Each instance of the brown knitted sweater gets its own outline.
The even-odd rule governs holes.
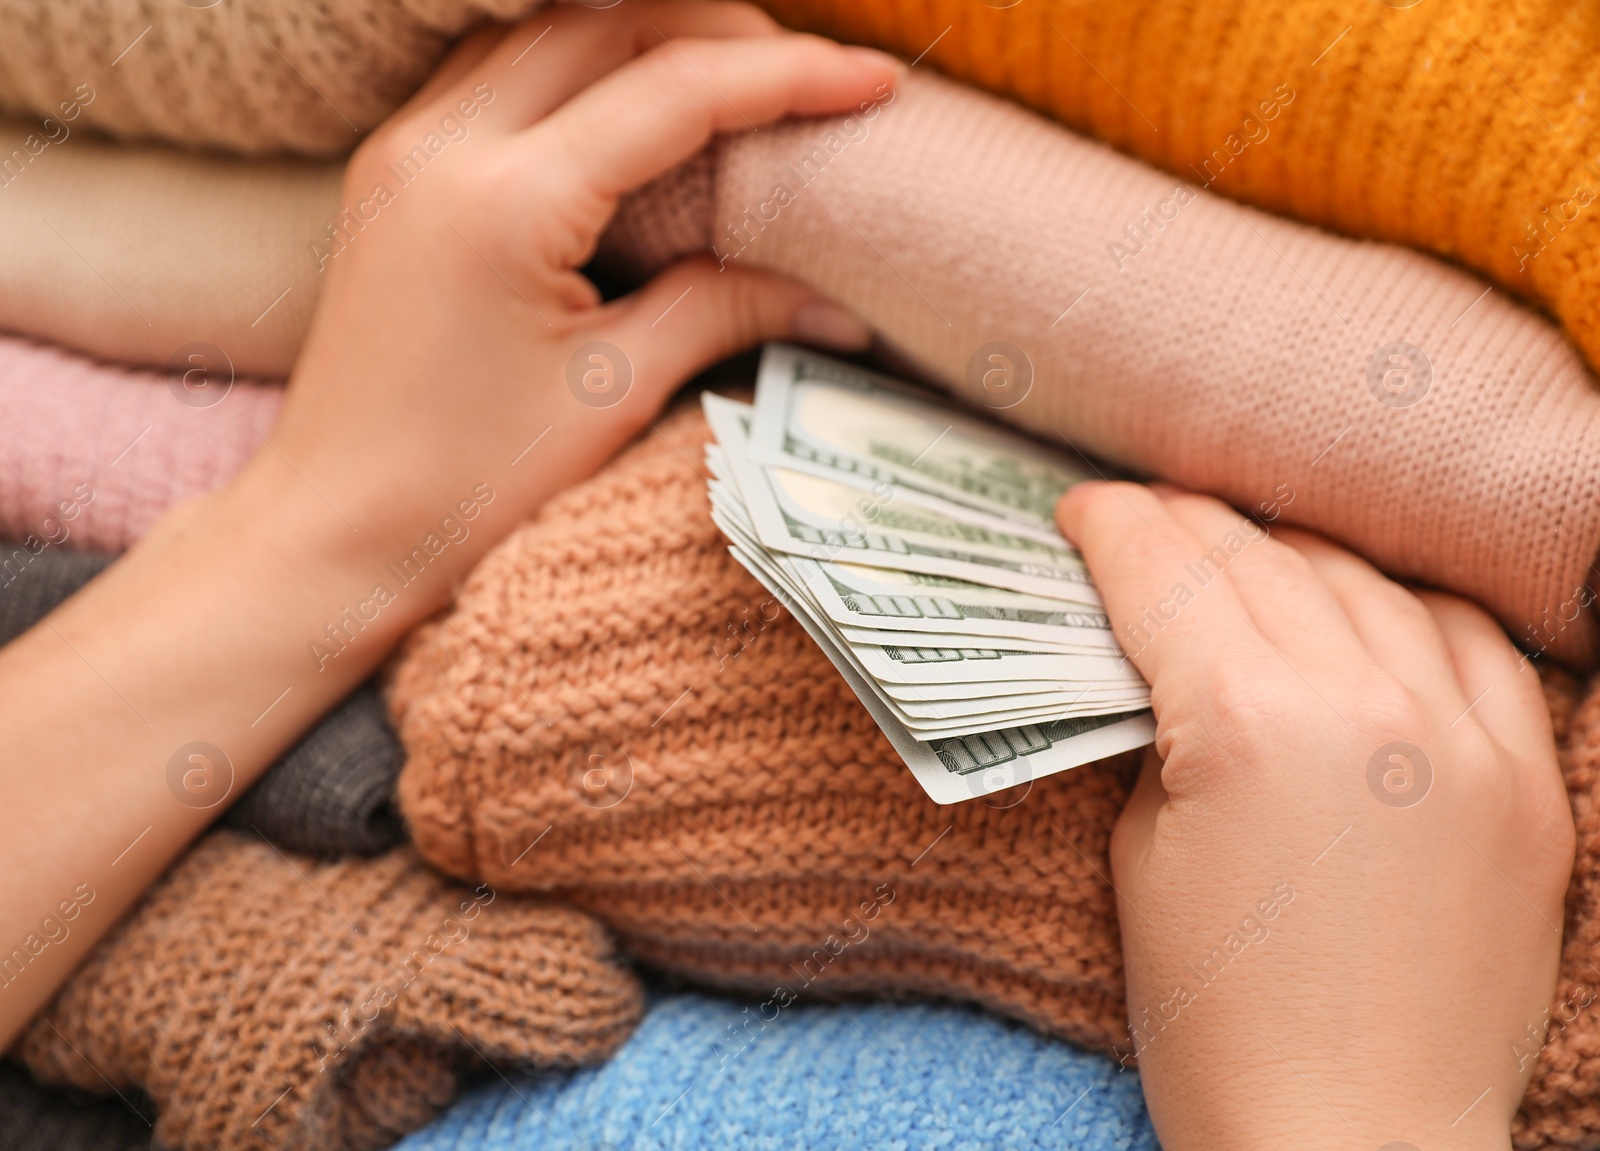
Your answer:
[[[975,1001],[1108,1052],[1126,1048],[1121,962],[1107,857],[1108,834],[1125,797],[1132,764],[1125,759],[1080,768],[1034,785],[951,808],[931,804],[821,652],[763,588],[732,561],[710,517],[698,463],[708,431],[697,410],[678,410],[598,477],[561,497],[481,563],[449,616],[414,636],[399,665],[390,700],[410,756],[399,794],[420,851],[447,872],[509,888],[550,892],[606,921],[633,955],[686,977],[784,1002],[790,994],[933,994]],[[1558,676],[1549,688],[1581,838],[1556,1019],[1519,1121],[1518,1146],[1530,1149],[1600,1139],[1600,1022],[1593,1011],[1600,946],[1600,680],[1579,707],[1577,684]]]
[[[442,878],[404,848],[373,859],[328,863],[286,854],[253,836],[221,831],[200,842],[102,943],[20,1041],[18,1050],[35,1076],[96,1091],[142,1087],[157,1106],[156,1142],[186,1151],[287,1148],[339,1151],[385,1147],[431,1118],[456,1092],[458,1071],[492,1061],[569,1065],[597,1060],[618,1048],[641,1014],[641,991],[632,976],[611,961],[611,945],[602,927],[583,914],[481,886],[472,890]]]

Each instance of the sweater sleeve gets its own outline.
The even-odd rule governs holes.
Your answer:
[[[1466,273],[1404,249],[1344,239],[1235,204],[1081,138],[1007,103],[932,77],[912,76],[890,98],[845,118],[790,123],[722,142],[712,172],[688,170],[661,180],[626,203],[611,236],[613,257],[646,268],[676,249],[710,248],[722,261],[788,273],[857,310],[905,366],[1048,441],[1088,452],[1129,470],[1221,496],[1263,519],[1312,527],[1354,548],[1391,574],[1463,593],[1489,606],[1524,647],[1582,664],[1593,657],[1597,634],[1590,581],[1600,541],[1600,397],[1582,360],[1554,326]],[[997,392],[988,371],[999,353],[1018,376]]]

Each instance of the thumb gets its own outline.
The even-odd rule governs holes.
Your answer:
[[[715,363],[768,339],[793,339],[845,351],[861,351],[871,344],[872,332],[858,317],[793,279],[749,268],[720,267],[710,258],[696,257],[672,265],[632,294],[607,306],[610,336],[632,361],[634,376],[644,395],[665,397],[686,380]]]

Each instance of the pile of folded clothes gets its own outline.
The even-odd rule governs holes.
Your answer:
[[[892,96],[856,114],[731,137],[625,200],[601,251],[610,274],[639,276],[695,249],[790,274],[839,299],[873,324],[887,360],[977,402],[968,361],[988,341],[1013,343],[1034,367],[1032,391],[996,416],[1100,457],[1328,533],[1394,573],[1478,598],[1543,664],[1581,844],[1568,906],[1560,1001],[1589,1002],[1600,973],[1600,685],[1583,686],[1600,646],[1592,593],[1600,550],[1599,231],[1588,213],[1595,125],[1571,97],[1599,66],[1600,29],[1549,2],[1327,11],[1320,5],[1137,3],[1095,12],[1064,0],[1002,8],[937,0],[917,5],[769,0],[783,20],[920,58]],[[555,500],[484,559],[446,620],[420,628],[390,665],[285,756],[104,941],[15,1049],[33,1076],[153,1107],[156,1139],[170,1147],[384,1147],[439,1112],[474,1065],[573,1067],[617,1052],[641,1016],[645,997],[628,964],[752,996],[758,1014],[809,996],[937,997],[973,1002],[1089,1048],[1126,1054],[1121,965],[1105,850],[1131,765],[1108,761],[954,809],[931,805],[822,654],[725,551],[692,461],[709,434],[697,410],[679,408],[599,475]],[[453,38],[480,19],[524,16],[534,0],[282,0],[160,9],[134,0],[0,1],[0,239],[0,602],[0,640],[16,635],[140,536],[173,502],[224,483],[267,438],[321,282],[314,248],[337,226],[341,157],[425,78]],[[1600,1022],[1582,1012],[1551,1035],[1518,1120],[1519,1147],[1600,1140]],[[1142,158],[1136,160],[997,96],[939,77],[934,68],[1021,101]],[[0,1104],[45,1109],[24,1081],[5,1079]],[[185,389],[180,370],[197,354],[213,387]],[[454,1123],[527,1100],[469,1101]],[[1413,386],[1384,385],[1395,355]],[[1452,257],[1474,273],[1376,238]],[[1553,311],[1564,332],[1506,290]]]

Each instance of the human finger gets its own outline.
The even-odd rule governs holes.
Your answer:
[[[1435,617],[1412,592],[1383,575],[1367,561],[1315,534],[1295,529],[1284,529],[1278,533],[1280,541],[1302,553],[1342,606],[1355,631],[1378,664],[1414,693],[1458,709],[1466,704],[1448,649]]]
[[[633,384],[656,407],[684,381],[700,371],[747,348],[772,339],[797,339],[841,350],[859,350],[871,342],[871,331],[859,319],[796,281],[773,273],[743,268],[720,270],[715,262],[701,256],[672,265],[629,296],[605,306],[600,335],[624,355]]]
[[[1449,721],[1453,726],[1469,719],[1482,725],[1523,763],[1539,763],[1553,769],[1553,731],[1538,673],[1531,662],[1519,654],[1499,624],[1482,609],[1460,597],[1427,591],[1418,593],[1418,600],[1437,622],[1467,704],[1461,713]],[[1552,772],[1559,783],[1559,771]]]
[[[613,71],[520,135],[507,161],[526,173],[528,190],[568,196],[575,185],[596,202],[610,206],[619,197],[692,156],[718,132],[752,129],[786,116],[814,116],[843,111],[883,97],[892,86],[899,66],[891,58],[872,50],[838,45],[816,37],[790,35],[770,38],[727,40],[690,39],[669,41]]]
[[[512,28],[470,69],[456,74],[451,84],[433,96],[443,106],[470,97],[481,84],[495,96],[483,109],[483,126],[505,134],[527,127],[643,52],[674,38],[758,38],[779,36],[783,31],[772,18],[749,4],[701,0],[645,0],[599,10],[572,3],[545,7]]]
[[[1256,664],[1276,657],[1258,632],[1226,575],[1200,588],[1188,568],[1200,547],[1149,489],[1138,484],[1090,482],[1072,487],[1057,504],[1057,519],[1063,532],[1080,550],[1104,602],[1119,644],[1158,694],[1189,684],[1197,692],[1214,677],[1220,666]]]
[[[1172,514],[1204,548],[1190,565],[1196,581],[1205,584],[1226,573],[1263,638],[1299,668],[1369,666],[1374,659],[1362,643],[1339,601],[1300,552],[1270,536],[1267,528],[1215,499],[1158,484],[1152,489]]]

